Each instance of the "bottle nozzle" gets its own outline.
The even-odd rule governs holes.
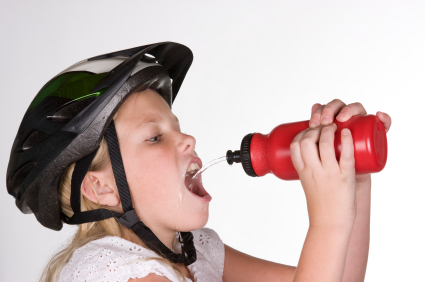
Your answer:
[[[241,149],[233,152],[229,149],[226,154],[226,159],[228,164],[231,165],[235,162],[236,163],[241,163],[243,168],[247,175],[254,177],[255,177],[259,176],[255,173],[251,160],[251,153],[250,149],[251,141],[252,138],[255,133],[250,133],[252,134],[247,134],[243,139],[241,143]]]
[[[226,154],[226,159],[229,165],[231,165],[235,162],[236,163],[240,163],[241,161],[241,154],[239,150],[237,150],[233,152],[230,150],[228,150]]]

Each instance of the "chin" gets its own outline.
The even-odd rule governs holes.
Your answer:
[[[180,231],[186,232],[196,230],[203,228],[207,224],[209,217],[209,210],[207,206],[205,210],[201,213],[193,214],[184,219],[180,221],[182,225],[181,226]]]

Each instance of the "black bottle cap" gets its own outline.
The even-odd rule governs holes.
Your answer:
[[[230,150],[228,150],[226,154],[226,159],[229,165],[231,165],[235,162],[236,163],[240,163],[241,161],[241,155],[239,150],[233,152]]]
[[[258,176],[253,169],[250,154],[250,148],[251,140],[254,134],[254,133],[250,134],[247,134],[243,139],[241,143],[241,147],[240,151],[236,151],[232,152],[231,150],[228,150],[226,154],[226,159],[229,165],[233,164],[233,162],[238,163],[242,163],[242,166],[247,175],[254,177]]]

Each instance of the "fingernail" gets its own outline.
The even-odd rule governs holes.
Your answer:
[[[344,118],[346,114],[345,112],[340,112],[339,114],[340,118]]]
[[[341,131],[342,133],[342,135],[348,135],[349,131],[347,128],[345,128]]]
[[[330,118],[326,116],[322,116],[321,120],[323,124],[328,124],[330,122]]]
[[[313,119],[310,123],[310,126],[314,127],[318,125],[318,122],[314,120]]]

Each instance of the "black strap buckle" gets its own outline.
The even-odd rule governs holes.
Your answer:
[[[124,213],[118,220],[118,222],[129,228],[129,229],[139,221],[140,221],[134,209],[133,209]]]

